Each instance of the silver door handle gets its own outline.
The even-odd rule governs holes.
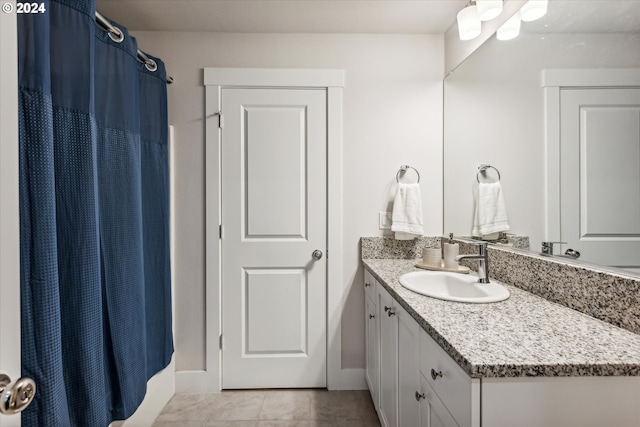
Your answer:
[[[36,388],[35,382],[29,378],[20,378],[13,383],[8,375],[4,374],[0,374],[0,413],[9,415],[18,413],[24,410],[31,402],[35,396]]]
[[[323,256],[323,252],[320,250],[317,249],[313,251],[312,256],[314,260],[320,260]]]
[[[579,251],[570,248],[565,251],[565,255],[576,259],[580,258],[581,255]]]

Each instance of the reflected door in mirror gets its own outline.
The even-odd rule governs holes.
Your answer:
[[[640,268],[640,88],[583,88],[560,90],[560,144],[561,240],[569,243],[567,247],[580,251],[585,261],[625,268]]]

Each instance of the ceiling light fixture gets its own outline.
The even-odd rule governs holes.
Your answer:
[[[464,41],[473,39],[480,35],[481,31],[481,22],[478,14],[477,7],[474,1],[470,1],[468,5],[457,14],[457,22],[459,33],[459,38]]]
[[[547,12],[548,0],[530,0],[523,5],[520,11],[522,21],[527,22],[534,21],[544,16]]]
[[[516,38],[519,34],[521,25],[521,19],[520,12],[518,12],[508,20],[497,30],[496,37],[497,39],[502,41],[509,40]]]
[[[503,0],[476,0],[477,10],[480,21],[487,21],[495,18],[499,16],[502,12]]]

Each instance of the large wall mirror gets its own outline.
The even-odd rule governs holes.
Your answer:
[[[640,0],[602,1],[550,0],[547,15],[538,21],[522,23],[520,36],[507,42],[491,37],[448,76],[444,83],[444,231],[462,235],[470,235],[474,205],[472,194],[479,165],[490,164],[499,170],[509,219],[510,233],[530,237],[530,250],[540,253],[542,241],[568,241],[567,245],[556,245],[554,252],[561,255],[570,248],[581,252],[580,260],[640,273]],[[584,88],[573,87],[554,92],[545,89],[543,75],[569,69],[612,73],[619,78],[622,72],[624,84],[610,89],[612,93],[570,101],[569,92],[573,96]],[[567,125],[557,121],[575,113],[577,118],[573,135],[566,136]],[[549,130],[554,126],[563,126],[558,136],[560,148],[550,145]],[[554,156],[563,157],[572,137],[573,158],[553,161]],[[567,218],[564,205],[575,203],[576,218]],[[549,107],[549,93],[554,93],[565,104]],[[485,179],[494,181],[498,176],[490,169]],[[577,179],[572,187],[565,187],[568,177]],[[576,236],[566,234],[575,224]],[[598,248],[599,241],[607,240],[607,245]],[[587,89],[597,89],[591,81]]]

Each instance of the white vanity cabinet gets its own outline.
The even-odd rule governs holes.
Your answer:
[[[379,316],[377,312],[377,282],[369,272],[365,270],[365,279],[364,283],[365,291],[365,327],[366,361],[366,379],[374,405],[378,406],[379,378],[380,371],[379,358]]]
[[[479,427],[479,380],[472,380],[426,333],[404,308],[367,272],[365,276],[365,282],[376,283],[376,317],[370,319],[367,313],[367,380],[382,427],[448,426]],[[368,294],[365,298],[369,314],[372,306]],[[378,328],[378,336],[374,337],[376,324]],[[379,373],[379,384],[374,380]],[[366,286],[367,291],[372,286]],[[372,321],[378,319],[377,324]]]
[[[433,390],[423,375],[420,375],[420,389],[421,391],[418,397],[421,401],[420,406],[420,427],[462,427],[456,421],[442,402]]]
[[[479,380],[471,380],[462,370],[426,333],[404,308],[377,282],[369,272],[365,271],[366,335],[366,377],[374,404],[383,427],[452,426],[480,426],[473,414],[474,407],[479,413],[478,407],[472,405],[479,403]]]
[[[517,303],[517,307],[531,307],[535,315],[546,314],[548,310],[555,310],[556,319],[578,320],[576,334],[597,330],[602,338],[591,342],[591,346],[567,345],[553,336],[553,330],[548,337],[551,343],[540,343],[541,348],[549,348],[558,354],[539,366],[524,364],[517,348],[477,348],[478,343],[467,345],[458,341],[455,351],[446,352],[389,292],[396,285],[377,282],[367,270],[365,276],[367,327],[367,380],[382,427],[541,427],[640,427],[640,375],[624,375],[624,370],[636,369],[640,363],[615,364],[619,354],[632,354],[640,343],[634,338],[602,326],[601,322],[572,311],[560,312],[556,306],[524,293],[514,294],[504,307],[507,314],[512,312],[509,303]],[[462,321],[449,313],[439,318],[438,308],[441,302],[429,307],[431,298],[417,296],[403,301],[403,306],[414,307],[412,313],[428,312],[433,318],[424,317],[424,321],[432,328],[441,323]],[[458,351],[463,359],[470,360],[469,356],[484,351],[484,360],[490,361],[485,367],[488,374],[482,378],[472,378],[450,355]],[[512,335],[504,337],[505,342],[535,342],[536,332],[515,328]],[[596,358],[592,365],[602,359],[602,374],[589,376],[580,369],[589,369],[591,365],[582,365],[580,360],[589,356]],[[495,359],[505,368],[505,376],[494,377],[491,370],[497,367],[490,362]],[[528,370],[550,369],[551,375],[526,376]],[[628,345],[605,347],[614,335]],[[479,344],[483,334],[496,332],[478,328]],[[512,368],[517,376],[507,376]],[[477,363],[470,369],[483,369]],[[514,362],[504,358],[510,354]],[[402,298],[402,290],[395,297]]]
[[[398,345],[397,318],[392,317],[396,314],[396,302],[379,284],[377,288],[379,327],[379,351],[380,375],[379,404],[376,408],[379,416],[382,427],[398,427]]]
[[[398,306],[396,310],[398,339],[398,426],[420,426],[419,417],[420,408],[419,401],[420,379],[418,374],[420,365],[420,348],[419,344],[420,334],[420,328],[418,324],[402,307]]]
[[[418,324],[389,294],[382,286],[378,284],[377,292],[378,298],[380,361],[380,382],[379,401],[376,407],[383,427],[420,426],[420,406],[419,401],[420,379],[418,374],[420,367],[420,328]]]
[[[424,407],[429,400],[436,401],[427,405],[433,407],[438,419],[442,421],[443,425],[480,427],[480,380],[470,378],[457,364],[425,331],[420,330],[420,371],[426,382],[426,388],[423,382],[421,391],[424,395]],[[438,401],[444,406],[451,419],[443,411],[439,410]],[[431,399],[427,398],[430,391],[436,395]],[[428,426],[433,425],[423,421],[422,425]]]

